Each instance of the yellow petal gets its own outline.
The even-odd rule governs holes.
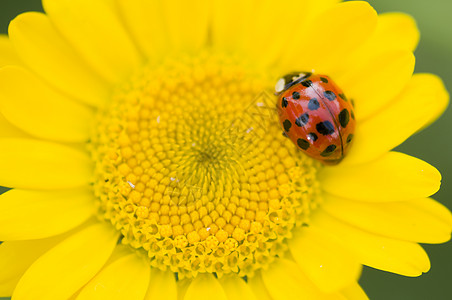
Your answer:
[[[355,283],[345,288],[341,291],[341,294],[344,295],[345,298],[349,300],[367,300],[369,299],[364,291],[358,283]]]
[[[255,295],[250,287],[243,279],[238,276],[234,274],[235,275],[226,275],[219,279],[220,283],[225,291],[228,300],[243,299],[252,300],[256,300],[258,299]]]
[[[415,60],[414,55],[409,51],[397,50],[384,53],[369,61],[358,69],[351,72],[343,77],[337,78],[337,82],[344,91],[348,98],[353,99],[355,104],[355,115],[358,121],[363,120],[374,115],[381,109],[390,103],[404,88],[411,78],[414,68]]]
[[[89,138],[91,122],[93,118],[93,113],[90,109],[83,105],[75,102],[63,95],[48,87],[31,73],[20,67],[12,66],[8,66],[0,69],[0,109],[2,113],[12,124],[36,137],[66,142],[84,142]]]
[[[98,223],[82,230],[69,237],[47,252],[37,260],[26,272],[20,280],[13,294],[13,299],[17,300],[26,299],[45,299],[52,300],[67,299],[71,296],[91,279],[100,270],[107,260],[116,245],[118,237],[118,233],[109,225],[105,223]]]
[[[137,300],[142,300],[145,295],[149,281],[150,267],[148,261],[136,254],[131,254],[118,259],[103,269],[85,286],[83,288],[76,299],[80,300],[95,299],[116,299],[120,300],[124,299]]]
[[[105,264],[103,266],[98,272],[97,275],[110,265],[117,260],[131,254],[136,254],[130,246],[130,245],[121,244],[117,244],[112,253]],[[76,300],[82,290],[82,289],[79,290],[73,294],[69,300]],[[92,224],[94,220],[90,221],[92,222],[87,222],[88,224]]]
[[[19,65],[21,64],[20,60],[11,43],[7,35],[1,34],[0,35],[0,67],[2,67],[6,65]]]
[[[13,125],[0,113],[0,138],[11,137],[30,137],[30,136],[15,126]]]
[[[353,255],[337,241],[321,230],[308,227],[304,227],[294,233],[294,236],[288,242],[289,248],[293,257],[298,264],[300,268],[319,289],[326,293],[330,293],[335,292],[357,281],[361,273],[361,266]]]
[[[280,46],[284,44],[291,38],[293,32],[285,29],[291,28],[300,22],[306,14],[308,10],[299,11],[303,15],[298,18],[286,18],[284,22],[273,16],[283,16],[287,11],[287,7],[307,6],[305,1],[282,0],[277,2],[273,1],[259,1],[256,5],[252,5],[251,1],[240,1],[242,6],[240,23],[244,23],[245,26],[239,24],[235,19],[229,17],[223,8],[234,9],[235,4],[228,1],[217,1],[216,5],[218,18],[214,16],[213,21],[216,26],[222,20],[223,31],[215,32],[214,39],[215,43],[227,43],[226,47],[241,52],[254,63],[265,67],[271,63],[279,60],[281,53],[286,48]],[[228,29],[232,26],[241,26],[232,36]],[[269,37],[273,41],[269,43]],[[253,17],[249,18],[250,13]],[[219,26],[213,28],[218,29]],[[280,76],[284,74],[277,74]]]
[[[111,82],[117,82],[122,80],[133,73],[141,64],[141,58],[136,48],[122,24],[115,5],[115,1],[107,0],[100,0],[96,1],[84,0],[73,1],[69,0],[44,0],[43,5],[44,9],[49,16],[52,22],[62,34],[80,54],[98,73]]]
[[[406,14],[397,12],[378,14],[378,25],[373,35],[349,57],[346,63],[348,67],[353,69],[357,66],[360,66],[373,59],[380,54],[396,50],[403,50],[414,51],[419,41],[419,32],[415,20],[410,16]]]
[[[318,211],[312,218],[310,226],[322,228],[324,230],[335,236],[342,242],[343,246],[350,250],[362,264],[378,269],[406,276],[418,276],[426,272],[430,269],[430,263],[427,255],[420,245],[415,243],[398,240],[376,235],[346,224],[330,216],[326,212]]]
[[[0,185],[9,187],[33,189],[60,189],[77,187],[88,184],[92,175],[91,160],[86,154],[69,147],[54,143],[28,139],[10,138],[0,139],[0,164],[2,168],[2,172],[0,172]]]
[[[131,254],[135,254],[135,253],[132,247],[130,247],[130,245],[121,244],[117,244],[115,248],[108,260],[104,266],[104,268],[112,263],[117,260],[123,257]]]
[[[162,11],[162,1],[136,0],[117,0],[120,12],[125,22],[125,26],[126,26],[141,52],[149,59],[157,60],[166,53],[169,47],[167,28],[162,25],[164,21],[161,11]]]
[[[191,283],[188,288],[185,295],[184,300],[210,300],[214,298],[220,300],[228,300],[228,299],[222,287],[216,278],[211,274],[203,273],[198,275]]]
[[[222,21],[223,31],[214,32],[214,41],[227,42],[226,48],[241,52],[255,64],[265,67],[272,63],[276,65],[277,71],[275,75],[280,77],[285,70],[280,68],[281,58],[285,56],[287,47],[281,45],[285,45],[290,41],[291,46],[294,40],[303,39],[307,31],[301,30],[296,30],[296,28],[304,28],[312,24],[312,20],[319,15],[336,4],[339,0],[322,0],[312,1],[282,0],[278,1],[268,0],[265,0],[254,3],[243,1],[238,5],[242,5],[239,13],[233,11],[235,18],[230,18],[226,11],[231,10],[237,10],[237,3],[226,1],[216,2],[217,11],[213,21],[216,27]],[[227,32],[231,26],[239,28],[236,32]],[[296,9],[297,13],[296,17],[291,17],[291,11]],[[254,17],[249,18],[250,14]],[[241,17],[240,21],[236,20]],[[283,22],[280,20],[284,18]]]
[[[48,17],[41,13],[34,12],[30,12],[19,15],[9,24],[9,34],[11,41],[20,57],[29,68],[56,88],[83,102],[91,105],[100,106],[104,105],[108,97],[109,92],[107,84],[93,71],[88,66],[56,30],[49,21]]]
[[[349,166],[340,164],[334,167],[323,168],[319,175],[319,179],[324,190],[331,194],[345,198],[366,201],[398,201],[418,198],[427,197],[435,193],[439,189],[441,180],[441,175],[434,167],[423,161],[405,154],[394,152],[389,152],[382,156],[378,159],[366,164]]]
[[[0,240],[15,240],[38,239],[53,236],[68,231],[84,222],[95,212],[94,205],[94,195],[89,189],[53,191],[35,191],[14,189],[0,195]]]
[[[358,201],[348,200],[334,196],[324,195],[325,202],[321,207],[331,215],[344,222],[377,234],[397,239],[423,243],[442,243],[449,240],[452,228],[451,223],[445,221],[431,213],[431,209],[427,210],[417,206],[412,201],[381,203],[369,203]],[[417,199],[415,203],[424,203],[427,209],[431,203],[436,201],[427,198]]]
[[[282,0],[277,2],[270,0],[254,1],[246,1],[232,0],[228,1],[220,0],[214,0],[212,11],[212,41],[213,47],[223,50],[237,52],[250,58],[256,63],[267,64],[271,62],[281,64],[281,54],[285,55],[288,47],[280,47],[289,41],[294,42],[300,38],[305,39],[306,30],[297,31],[296,28],[304,28],[305,24],[312,24],[312,20],[320,14],[334,6],[340,0],[318,0],[314,2],[305,0]],[[292,17],[290,9],[297,10],[296,17]]]
[[[24,241],[9,241],[3,242],[0,246],[0,269],[2,270],[0,273],[0,297],[9,297],[12,295],[13,291],[21,277],[34,261],[62,240],[67,235],[60,235],[58,236],[44,239]]]
[[[406,97],[412,96],[413,97],[420,97],[420,95],[424,93],[426,98],[431,100],[426,105],[427,107],[423,110],[427,117],[421,121],[426,121],[423,125],[420,130],[428,126],[439,118],[444,112],[449,104],[450,96],[444,85],[443,81],[437,76],[433,74],[424,73],[420,73],[414,75],[408,87],[403,96]],[[422,90],[415,90],[414,86],[418,86],[419,85],[428,85],[429,94],[425,94],[427,91],[423,89]],[[417,122],[422,123],[418,119]],[[421,99],[424,101],[426,99]]]
[[[428,74],[415,74],[408,83],[403,92],[393,99],[391,103],[381,112],[359,124],[356,128],[354,142],[346,158],[344,159],[343,164],[356,164],[372,160],[382,155],[400,144],[417,131],[431,122],[441,115],[446,108],[449,101],[449,96],[441,79],[434,75]]]
[[[377,24],[377,14],[373,8],[366,2],[362,1],[351,1],[338,4],[327,10],[312,21],[310,25],[305,28],[299,28],[296,32],[300,34],[300,37],[290,41],[290,47],[286,47],[286,52],[280,64],[288,70],[309,70],[313,69],[317,72],[329,74],[338,66],[351,51],[355,49],[364,42],[371,36],[375,29]]]
[[[182,300],[185,299],[185,295],[188,288],[193,280],[191,279],[188,279],[184,280],[179,280],[176,282],[177,288],[177,298],[178,300]],[[149,300],[148,298],[147,300]]]
[[[276,259],[275,262],[270,265],[268,269],[262,272],[262,276],[268,291],[274,300],[299,299],[339,299],[336,295],[322,293],[308,278],[302,271],[295,262],[284,259]]]
[[[149,286],[144,300],[152,300],[156,299],[167,300],[177,300],[178,298],[177,287],[175,277],[173,272],[169,271],[162,271],[156,268],[151,268]]]
[[[172,47],[183,50],[193,52],[199,50],[207,45],[207,37],[211,11],[211,0],[205,0],[189,1],[181,0],[175,0],[171,1],[163,1],[163,18],[165,22],[164,26],[167,30],[169,39]]]
[[[410,200],[410,204],[417,209],[423,211],[432,215],[438,220],[440,220],[450,228],[452,227],[452,218],[451,211],[446,207],[440,203],[430,198],[425,199],[422,198]]]
[[[408,14],[397,12],[392,12],[388,13],[384,13],[379,15],[378,25],[374,39],[376,43],[380,45],[380,47],[387,47],[403,49],[414,51],[419,41],[420,34],[414,18]],[[385,45],[381,44],[385,42]]]
[[[263,280],[261,272],[256,272],[254,276],[248,278],[248,284],[253,291],[254,294],[256,295],[257,299],[264,300],[272,300],[271,296],[266,288],[265,284]]]
[[[212,21],[212,43],[215,48],[232,51],[237,48],[241,46],[246,35],[244,33],[250,26],[253,18],[250,18],[253,6],[251,1],[232,0],[228,1],[220,0],[213,0]]]

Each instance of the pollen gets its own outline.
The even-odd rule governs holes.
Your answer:
[[[177,272],[179,278],[194,277],[201,273],[214,273],[218,276],[231,273],[249,277],[286,251],[286,241],[291,235],[291,230],[308,222],[310,213],[318,206],[319,190],[316,174],[321,165],[298,151],[289,140],[282,135],[277,116],[271,81],[258,72],[253,73],[238,60],[225,56],[203,53],[196,57],[180,57],[147,67],[114,92],[109,106],[98,114],[95,128],[88,146],[95,165],[95,174],[92,184],[97,200],[98,216],[111,222],[122,234],[121,242],[139,251],[146,252],[152,266]]]

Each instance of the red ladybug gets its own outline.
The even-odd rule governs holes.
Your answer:
[[[280,122],[286,136],[292,140],[298,148],[311,157],[331,165],[338,164],[344,157],[348,151],[352,141],[356,123],[352,104],[337,85],[327,76],[314,74],[307,72],[299,72],[289,74],[280,79],[275,87],[276,93],[279,97],[277,105]]]

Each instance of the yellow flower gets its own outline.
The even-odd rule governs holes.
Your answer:
[[[449,96],[440,79],[432,74],[412,74],[418,34],[414,21],[402,13],[377,14],[366,2],[310,1],[251,1],[43,0],[46,14],[33,12],[20,15],[10,23],[9,36],[0,38],[0,185],[13,188],[0,196],[0,291],[0,296],[11,296],[15,299],[281,299],[367,299],[357,282],[363,265],[407,276],[418,276],[430,269],[429,259],[419,243],[440,243],[450,240],[452,217],[447,209],[429,197],[439,189],[441,176],[435,168],[418,159],[390,150],[435,120],[447,107]],[[276,99],[271,90],[278,78],[290,72],[307,70],[330,76],[354,102],[357,126],[351,151],[339,165],[330,168],[306,156],[282,135],[274,107]]]

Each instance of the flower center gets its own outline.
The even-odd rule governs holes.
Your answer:
[[[177,272],[179,278],[196,276],[200,272],[210,272],[220,275],[233,272],[243,276],[251,276],[255,270],[270,263],[275,256],[280,255],[286,250],[284,240],[290,237],[291,228],[307,222],[311,210],[316,206],[318,186],[315,173],[321,164],[306,157],[283,136],[278,122],[274,96],[266,90],[274,84],[233,59],[210,54],[202,54],[197,57],[169,60],[156,66],[149,66],[142,73],[116,92],[110,105],[98,114],[97,126],[89,146],[96,165],[93,186],[97,198],[99,216],[110,221],[123,235],[122,242],[147,253],[152,266]]]

